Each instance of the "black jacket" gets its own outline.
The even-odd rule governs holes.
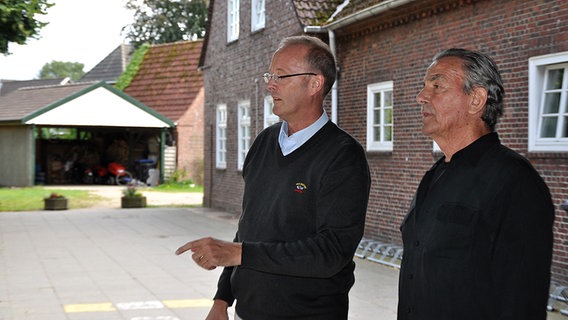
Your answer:
[[[454,155],[449,163],[444,163],[444,157],[426,174],[420,184],[410,210],[401,227],[404,245],[404,255],[400,272],[398,320],[490,320],[494,319],[529,320],[546,320],[546,307],[549,288],[553,233],[554,208],[548,188],[542,179],[526,159],[501,144],[495,132],[482,137]]]

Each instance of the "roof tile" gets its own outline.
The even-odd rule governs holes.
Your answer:
[[[82,83],[84,84],[77,84],[40,87],[22,88],[14,91],[0,98],[0,121],[18,121],[30,114],[84,89],[92,85],[92,84]]]
[[[138,71],[132,81],[124,92],[157,111],[175,122],[186,112],[203,86],[201,72],[197,69],[203,41],[197,41],[185,41],[151,46],[146,53]]]
[[[318,26],[326,24],[327,20],[331,17],[336,10],[338,6],[344,2],[344,0],[292,0],[294,5],[299,19],[301,23],[305,26]]]
[[[69,82],[69,78],[58,78],[54,79],[44,79],[22,80],[0,80],[0,96],[4,96],[11,92],[22,88],[33,87],[38,87],[58,85],[63,85]]]
[[[114,82],[118,79],[125,69],[134,51],[134,46],[126,44],[121,44],[94,67],[80,78],[78,82],[96,82],[101,81],[110,82]]]

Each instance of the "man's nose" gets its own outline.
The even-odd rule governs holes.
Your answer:
[[[416,97],[416,101],[420,104],[425,104],[426,102],[426,95],[424,91],[424,89],[422,89],[418,94]]]
[[[270,79],[266,85],[266,90],[272,93],[275,90],[276,86],[276,81],[272,79]]]

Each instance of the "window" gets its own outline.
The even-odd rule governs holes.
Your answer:
[[[251,129],[250,106],[250,101],[240,101],[238,104],[238,164],[238,169],[242,170],[245,159],[248,151],[250,147],[250,140],[251,138],[250,133]]]
[[[271,96],[266,96],[264,99],[264,128],[265,128],[276,123],[280,121],[279,117],[273,113],[273,100]]]
[[[540,152],[560,152],[568,151],[568,52],[530,58],[529,62],[529,141],[528,150]]]
[[[239,0],[228,0],[227,13],[228,13],[227,24],[227,41],[230,42],[237,40],[239,36]]]
[[[251,3],[252,8],[251,9],[251,31],[256,31],[261,29],[265,27],[265,0],[252,0]]]
[[[223,104],[217,106],[216,117],[216,167],[220,169],[226,169],[226,156],[227,152],[226,148],[227,132],[227,106]]]
[[[393,145],[393,82],[390,81],[368,85],[367,90],[367,151],[392,151]]]

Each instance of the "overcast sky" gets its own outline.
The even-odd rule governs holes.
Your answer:
[[[55,5],[48,9],[47,15],[40,15],[38,19],[50,23],[40,30],[40,40],[31,39],[24,45],[9,43],[9,51],[13,54],[6,56],[0,54],[0,79],[9,80],[28,80],[37,78],[39,72],[44,65],[52,61],[75,62],[84,63],[84,72],[87,72],[109,54],[124,41],[124,37],[121,33],[121,28],[133,22],[133,11],[126,10],[124,6],[126,0],[51,0]]]

